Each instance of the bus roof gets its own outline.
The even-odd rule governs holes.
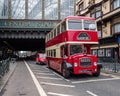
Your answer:
[[[75,20],[73,19],[77,20],[80,19],[91,20],[95,20],[95,18],[82,16],[68,16],[63,20],[70,19]]]

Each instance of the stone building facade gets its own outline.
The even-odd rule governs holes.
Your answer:
[[[92,53],[98,56],[98,57],[115,58],[115,53],[117,53],[117,57],[120,58],[120,0],[76,0],[76,15],[83,16],[87,16],[96,18],[97,27],[98,31],[99,43],[97,46],[93,46],[92,49]]]

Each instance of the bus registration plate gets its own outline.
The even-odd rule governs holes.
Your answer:
[[[80,73],[91,73],[91,70],[80,70]]]

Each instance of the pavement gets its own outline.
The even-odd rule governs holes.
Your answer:
[[[9,72],[4,75],[4,77],[2,77],[1,81],[0,79],[0,96],[1,96],[2,92],[2,91],[5,87],[10,78],[14,72],[15,69],[17,65],[17,62],[15,62],[11,61],[10,64],[10,68]],[[115,72],[111,70],[102,70],[104,69],[101,70],[103,74],[104,73],[114,75],[120,77],[120,71],[116,72]]]
[[[120,71],[116,71],[108,69],[104,69],[106,70],[102,69],[101,72],[104,73],[113,75],[120,78]]]
[[[14,71],[16,67],[17,63],[12,61],[10,61],[10,67],[8,73],[7,73],[1,78],[0,83],[0,92],[1,94],[2,90],[5,86],[9,80],[12,75],[12,74]]]
[[[2,81],[3,81],[1,91],[0,96],[23,96],[21,95],[30,96],[39,96],[39,94],[37,90],[36,91],[36,87],[30,74],[29,71],[26,66],[24,62],[22,61],[17,61],[14,63],[11,62],[10,65],[10,70],[8,74],[6,74]]]

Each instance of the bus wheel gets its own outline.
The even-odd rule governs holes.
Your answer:
[[[67,68],[66,64],[64,63],[62,67],[62,74],[64,77],[65,78],[69,78],[70,76],[70,72]]]
[[[98,68],[97,72],[93,74],[94,77],[98,77],[100,74],[100,70],[102,69]]]

